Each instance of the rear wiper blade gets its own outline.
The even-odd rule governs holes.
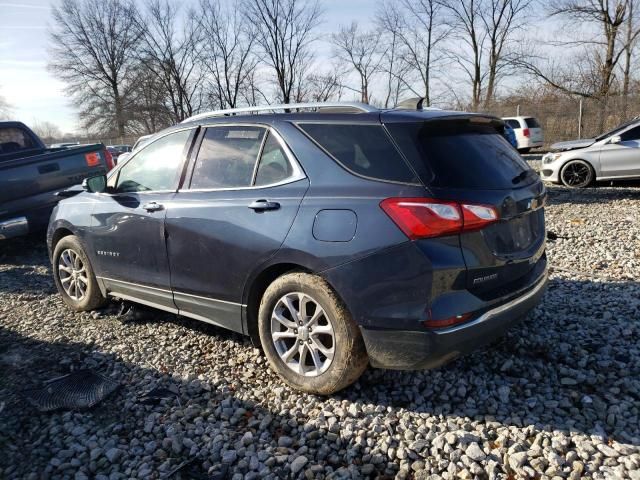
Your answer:
[[[516,184],[520,182],[526,178],[529,174],[531,170],[525,170],[513,178],[512,181],[513,184]]]

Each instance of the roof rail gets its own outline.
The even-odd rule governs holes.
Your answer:
[[[220,110],[205,112],[192,116],[182,121],[181,123],[189,122],[211,117],[224,116],[230,116],[247,113],[274,112],[278,110],[313,110],[328,109],[341,110],[345,109],[356,110],[362,112],[375,112],[379,111],[377,108],[367,104],[358,102],[309,102],[305,103],[297,103],[247,107]]]

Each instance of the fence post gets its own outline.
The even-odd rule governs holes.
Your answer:
[[[582,97],[579,101],[579,107],[578,126],[578,139],[581,139],[582,124],[583,110],[583,100]]]
[[[516,110],[516,116],[520,116],[520,104],[518,104]]]

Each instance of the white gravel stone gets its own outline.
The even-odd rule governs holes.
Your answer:
[[[550,185],[546,228],[559,237],[546,245],[551,271],[549,288],[541,304],[501,340],[433,371],[407,372],[370,370],[352,387],[331,397],[317,397],[291,390],[269,369],[264,356],[245,338],[211,326],[155,311],[120,317],[117,302],[95,315],[70,312],[56,292],[41,235],[0,242],[0,438],[8,438],[0,458],[0,478],[159,478],[186,462],[183,470],[218,479],[260,479],[295,478],[526,478],[640,478],[639,374],[640,356],[640,186],[620,186],[574,191]],[[90,411],[36,414],[20,394],[23,389],[42,386],[45,381],[85,367],[120,381],[120,388]],[[141,395],[157,388],[169,393],[156,402],[141,403]]]

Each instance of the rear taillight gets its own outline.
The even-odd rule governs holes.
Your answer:
[[[430,238],[458,234],[464,231],[478,230],[496,221],[498,217],[496,210],[491,206],[463,203],[426,198],[389,198],[382,201],[380,205],[385,212],[410,239]]]
[[[112,154],[106,149],[104,149],[103,152],[105,159],[107,171],[109,171],[114,168],[115,165]]]
[[[530,132],[529,128],[524,128],[523,131],[523,135],[526,137],[530,137]]]

